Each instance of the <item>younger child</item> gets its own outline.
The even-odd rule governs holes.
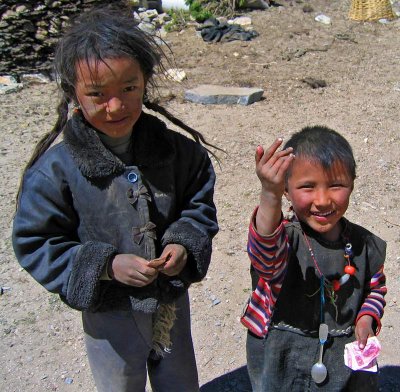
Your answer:
[[[20,264],[49,291],[56,293],[72,308],[81,310],[89,361],[98,391],[107,392],[144,392],[148,373],[153,391],[176,392],[199,391],[198,379],[191,335],[188,287],[205,276],[211,259],[212,239],[218,230],[213,195],[215,176],[207,151],[199,142],[205,142],[201,134],[185,125],[149,99],[148,90],[157,67],[162,66],[163,51],[156,41],[137,27],[131,13],[121,10],[97,9],[80,16],[60,41],[55,56],[55,73],[63,94],[55,127],[39,144],[24,173],[13,228],[13,245]],[[195,141],[168,129],[164,122],[142,110],[142,105],[164,115],[174,123],[190,133]],[[65,140],[50,148],[51,144],[62,131]]]
[[[386,291],[383,269],[386,246],[385,242],[364,228],[350,222],[344,217],[354,185],[356,164],[349,143],[338,133],[325,127],[316,126],[305,128],[292,136],[281,151],[282,139],[277,139],[266,151],[259,145],[256,150],[256,172],[261,184],[260,204],[253,213],[249,231],[248,249],[254,290],[241,321],[248,328],[247,349],[248,369],[254,392],[285,391],[297,392],[314,391],[377,391],[377,373],[353,371],[344,364],[344,346],[357,339],[360,349],[364,348],[368,339],[380,331]],[[291,204],[293,215],[289,220],[283,220],[281,211],[283,194]],[[321,347],[318,332],[321,326],[329,331],[326,343]],[[323,350],[323,365],[319,364],[318,378],[311,369],[319,360],[320,349]]]

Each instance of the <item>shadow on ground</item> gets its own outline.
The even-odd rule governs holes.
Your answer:
[[[252,390],[246,367],[244,366],[233,371],[223,375],[203,385],[200,389],[201,392],[251,392]],[[380,368],[379,383],[379,391],[384,392],[400,392],[400,366],[385,366]]]
[[[246,366],[244,366],[233,371],[223,375],[203,385],[200,389],[201,392],[251,392],[252,390]]]
[[[400,366],[384,366],[380,369],[379,386],[379,390],[383,392],[400,392]]]

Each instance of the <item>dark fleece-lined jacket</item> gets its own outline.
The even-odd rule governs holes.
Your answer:
[[[46,289],[59,295],[71,307],[79,310],[100,311],[131,308],[146,312],[154,312],[160,303],[168,303],[182,295],[192,282],[200,281],[205,275],[210,264],[212,239],[218,230],[213,194],[215,179],[214,171],[206,150],[200,145],[176,132],[169,130],[163,122],[143,112],[133,130],[133,165],[126,166],[102,144],[96,132],[78,112],[69,120],[64,131],[64,140],[50,149],[29,169],[24,177],[18,208],[13,223],[13,246],[19,263]],[[142,288],[125,285],[116,281],[107,281],[100,278],[108,262],[118,253],[134,254],[149,260],[159,256],[166,245],[171,243],[184,245],[188,253],[188,260],[184,269],[178,276],[168,277],[162,274],[151,284]]]

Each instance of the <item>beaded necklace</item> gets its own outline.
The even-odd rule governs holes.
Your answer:
[[[341,286],[345,284],[349,279],[350,277],[354,275],[356,271],[355,267],[351,265],[353,257],[352,244],[347,242],[344,249],[344,257],[346,260],[346,265],[344,268],[344,273],[340,279],[336,279],[331,281],[326,278],[320,269],[309,240],[307,236],[303,230],[303,235],[315,267],[319,274],[320,278],[320,286],[316,293],[312,294],[311,296],[315,295],[320,290],[320,301],[321,323],[324,323],[324,315],[325,295],[325,291],[331,303],[334,307],[336,312],[336,320],[338,315],[338,310],[336,304],[336,299],[337,297],[336,292],[340,290]]]
[[[319,334],[320,354],[319,361],[313,365],[311,372],[311,376],[315,383],[319,384],[325,381],[327,374],[327,368],[322,363],[323,347],[327,340],[329,335],[328,325],[325,322],[324,317],[325,295],[327,291],[327,295],[335,309],[336,315],[336,321],[338,317],[338,311],[336,303],[336,299],[337,297],[336,292],[340,290],[341,286],[345,284],[355,272],[355,267],[351,265],[353,257],[352,247],[351,243],[347,242],[344,249],[344,257],[346,260],[346,265],[344,269],[344,273],[339,279],[330,281],[322,273],[317,261],[309,239],[303,230],[303,235],[315,267],[319,274],[320,278],[320,287],[313,295],[320,291],[320,321]]]

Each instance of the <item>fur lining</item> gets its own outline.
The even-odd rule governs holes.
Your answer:
[[[182,245],[188,250],[188,259],[187,268],[185,268],[179,276],[185,281],[193,282],[197,282],[204,278],[207,272],[211,258],[211,240],[208,235],[207,235],[188,222],[176,221],[166,231],[162,239],[162,246],[164,247],[168,244],[173,243]]]
[[[81,114],[77,113],[68,121],[64,133],[64,137],[65,143],[78,167],[84,176],[88,178],[105,177],[122,172],[124,169],[124,164],[115,156],[109,150],[105,148],[95,130],[86,122]]]
[[[107,263],[117,252],[113,246],[99,242],[86,242],[80,249],[74,261],[69,281],[66,302],[72,307],[79,310],[94,310],[100,303],[100,278]]]
[[[125,168],[124,164],[103,145],[96,131],[84,118],[80,110],[71,117],[64,130],[64,141],[73,158],[82,174],[88,178],[103,178],[122,173]],[[143,112],[133,128],[133,149],[134,161],[136,166],[155,167],[161,167],[166,166],[172,161],[175,151],[170,139],[169,131],[164,123],[156,117]]]

